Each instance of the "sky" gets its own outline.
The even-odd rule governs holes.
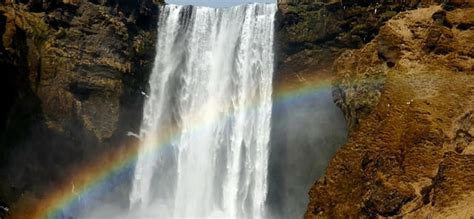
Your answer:
[[[228,7],[243,4],[251,3],[255,2],[264,3],[276,3],[276,0],[165,0],[165,2],[170,4],[189,5],[207,6],[210,7]]]

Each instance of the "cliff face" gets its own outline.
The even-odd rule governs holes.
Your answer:
[[[473,215],[474,191],[472,187],[474,162],[473,129],[474,118],[473,55],[473,9],[460,7],[474,6],[472,1],[449,1],[443,8],[433,7],[397,14],[403,11],[431,5],[434,1],[339,1],[281,0],[277,17],[277,45],[279,50],[277,84],[289,82],[295,87],[334,77],[334,99],[344,113],[351,132],[348,142],[332,159],[324,177],[317,181],[311,190],[307,217],[365,217],[388,216],[433,217],[468,217]],[[25,0],[3,2],[0,6],[0,68],[2,72],[1,95],[4,105],[0,113],[0,205],[16,209],[14,204],[20,199],[41,199],[46,190],[68,175],[67,171],[125,140],[127,131],[138,131],[144,92],[154,53],[155,27],[160,1],[101,0],[97,1],[74,0],[52,1]],[[1,208],[0,216],[9,215]]]
[[[330,66],[334,59],[347,49],[359,48],[372,40],[377,34],[380,27],[389,19],[399,12],[415,8],[426,6],[436,1],[428,0],[400,1],[351,1],[329,0],[279,0],[278,3],[279,10],[277,14],[277,25],[276,23],[277,37],[276,41],[279,56],[277,60],[281,69],[289,68],[293,71],[299,71],[303,65],[306,68]]]
[[[4,103],[0,116],[0,168],[0,202],[13,203],[21,196],[29,193],[39,197],[55,181],[63,179],[69,169],[97,155],[125,139],[127,131],[137,131],[141,120],[142,92],[146,91],[147,78],[153,62],[156,24],[160,1],[155,2],[151,0],[127,1],[31,1],[4,2],[0,6],[0,34],[2,38],[0,45],[0,67],[2,71],[2,99]]]
[[[333,71],[336,75],[334,97],[336,102],[344,112],[351,130],[348,143],[339,150],[331,161],[324,177],[317,181],[310,192],[310,203],[305,217],[386,217],[390,216],[447,218],[466,218],[474,216],[474,190],[471,185],[474,181],[474,145],[473,141],[474,131],[474,53],[474,8],[455,8],[461,6],[474,6],[471,1],[447,4],[445,10],[437,6],[400,13],[385,24],[371,42],[359,49],[345,51],[334,63]]]
[[[373,2],[357,1],[316,1],[288,0],[280,1],[277,28],[277,43],[279,50],[279,70],[276,83],[293,83],[300,87],[309,78],[330,78],[333,82],[333,99],[344,113],[350,133],[348,143],[339,150],[331,160],[324,176],[315,183],[310,192],[310,202],[306,214],[306,218],[385,217],[392,216],[454,218],[466,218],[474,215],[474,193],[470,186],[474,181],[471,169],[474,163],[473,148],[473,102],[474,38],[472,1],[445,1],[442,8],[434,1]]]

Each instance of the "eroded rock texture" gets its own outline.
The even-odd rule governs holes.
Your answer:
[[[143,97],[142,92],[146,92],[146,81],[153,61],[156,24],[160,1],[145,0],[133,1],[89,1],[81,0],[47,1],[26,0],[0,2],[0,55],[2,109],[0,115],[0,202],[10,205],[22,197],[30,195],[41,199],[42,193],[69,174],[67,170],[98,155],[109,147],[114,147],[125,138],[127,131],[137,131],[140,122]]]
[[[336,74],[334,98],[337,104],[343,109],[351,129],[351,133],[347,144],[340,149],[330,163],[325,176],[316,182],[310,192],[310,203],[306,214],[307,218],[387,217],[398,216],[413,218],[468,218],[474,215],[474,152],[473,134],[474,124],[474,8],[456,8],[460,6],[470,6],[470,0],[457,4],[452,2],[444,7],[437,6],[400,13],[387,22],[372,41],[360,49],[346,51],[335,61],[333,70]]]

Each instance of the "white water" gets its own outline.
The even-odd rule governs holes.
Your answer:
[[[140,134],[142,141],[139,157],[136,166],[130,200],[131,211],[142,217],[188,218],[195,217],[256,218],[265,217],[265,202],[267,194],[267,176],[269,149],[273,63],[273,23],[276,5],[252,4],[230,8],[211,8],[169,5],[162,8],[158,28],[157,52],[153,71],[149,79],[150,91],[146,100]]]

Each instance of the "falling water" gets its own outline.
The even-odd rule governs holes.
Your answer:
[[[267,194],[267,176],[269,148],[273,63],[273,23],[276,6],[272,4],[252,4],[228,8],[214,8],[168,5],[162,7],[158,27],[158,38],[154,68],[149,81],[150,90],[145,104],[140,134],[142,141],[139,158],[136,164],[132,190],[130,194],[130,206],[132,212],[137,212],[143,217],[153,216],[168,217],[218,217],[259,218],[265,216],[265,202]]]

